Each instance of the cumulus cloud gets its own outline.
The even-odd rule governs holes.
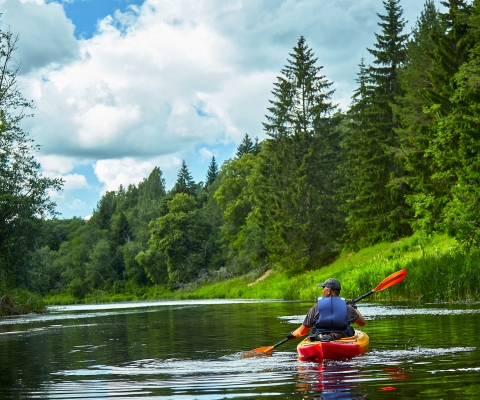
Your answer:
[[[141,162],[137,159],[129,157],[127,158],[107,160],[99,160],[94,165],[94,171],[99,181],[104,185],[102,192],[117,190],[120,185],[126,186],[129,184],[137,184],[149,175],[154,168],[158,165],[164,171],[170,172],[173,168],[178,169],[181,164],[181,160],[174,156],[172,157],[163,157]]]
[[[78,54],[79,45],[74,36],[74,24],[66,18],[65,13],[61,5],[54,3],[44,4],[43,0],[1,0],[0,5],[2,14],[1,21],[3,30],[6,26],[19,36],[18,49],[15,56],[21,63],[20,73],[25,74],[42,67],[58,68],[74,59]]]
[[[358,62],[362,56],[369,58],[366,48],[372,46],[379,31],[377,12],[383,13],[383,3],[377,0],[341,0],[331,1],[305,0],[149,0],[124,12],[116,11],[99,22],[94,35],[89,39],[74,39],[74,26],[65,14],[61,4],[39,0],[0,0],[3,14],[2,22],[21,34],[17,56],[23,65],[22,82],[25,96],[36,103],[35,118],[25,121],[25,128],[42,147],[42,167],[66,177],[74,167],[86,162],[93,164],[96,176],[107,190],[116,190],[120,184],[138,183],[157,165],[170,174],[190,153],[204,161],[215,146],[240,142],[246,132],[252,137],[264,138],[262,127],[274,83],[299,37],[304,36],[336,89],[333,101],[346,109],[354,88]],[[402,0],[406,18],[413,24],[424,5],[417,0]],[[81,179],[73,174],[69,181],[81,184]]]

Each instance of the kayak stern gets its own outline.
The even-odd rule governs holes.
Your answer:
[[[314,359],[318,360],[329,359],[335,360],[336,359],[348,358],[362,354],[368,350],[369,338],[367,334],[361,331],[356,330],[354,336],[328,342],[315,341],[311,341],[307,338],[298,344],[297,349],[300,358],[305,359]]]

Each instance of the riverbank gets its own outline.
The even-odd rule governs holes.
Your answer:
[[[293,300],[309,300],[317,298],[320,294],[317,284],[331,277],[335,277],[342,282],[342,296],[349,299],[357,297],[375,288],[380,281],[392,273],[401,269],[407,269],[407,276],[403,282],[389,289],[374,295],[375,300],[417,300],[429,302],[480,301],[480,251],[474,251],[467,253],[461,250],[457,242],[444,234],[430,237],[414,236],[392,243],[383,243],[355,252],[344,252],[331,265],[290,277],[286,273],[274,269],[267,278],[251,286],[252,278],[241,277],[228,281],[204,286],[193,292],[179,295],[180,298],[189,299],[212,298],[267,298]]]
[[[45,310],[45,304],[39,296],[23,290],[17,289],[8,294],[0,295],[0,316],[5,316],[22,315],[32,313],[43,313]]]
[[[331,265],[292,276],[273,265],[265,270],[224,281],[193,286],[174,292],[160,286],[141,289],[134,293],[121,293],[117,294],[99,293],[91,294],[81,301],[65,294],[45,297],[45,304],[94,303],[162,299],[211,299],[216,298],[310,300],[317,298],[320,293],[316,284],[334,276],[342,282],[342,296],[349,299],[357,297],[373,289],[384,278],[390,274],[401,269],[407,269],[407,277],[403,282],[387,290],[374,295],[375,300],[417,300],[431,302],[480,301],[480,251],[475,251],[468,253],[463,252],[455,240],[445,235],[426,237],[417,235],[392,243],[383,243],[354,252],[343,252]]]

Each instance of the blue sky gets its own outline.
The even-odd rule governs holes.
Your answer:
[[[113,15],[116,10],[123,12],[127,11],[132,6],[141,6],[144,2],[144,0],[87,0],[65,1],[51,0],[46,3],[57,3],[62,5],[66,15],[75,25],[75,35],[78,39],[83,38],[89,39],[94,35],[98,21],[102,20],[109,15]]]
[[[354,89],[359,60],[363,57],[369,62],[367,47],[371,47],[379,30],[377,12],[383,13],[382,1],[378,0],[54,0],[0,0],[0,27],[19,34],[18,50],[14,56],[21,62],[20,81],[23,95],[35,103],[34,117],[25,120],[23,127],[42,148],[36,156],[45,175],[65,179],[64,191],[51,194],[63,218],[89,216],[106,190],[118,190],[119,185],[138,184],[156,165],[162,169],[169,190],[173,186],[182,161],[185,160],[195,180],[203,182],[212,156],[221,164],[233,156],[236,148],[246,133],[261,140],[265,137],[262,127],[274,83],[299,37],[304,36],[335,90],[333,100],[343,109],[347,108]],[[402,0],[408,33],[423,8],[422,0]]]

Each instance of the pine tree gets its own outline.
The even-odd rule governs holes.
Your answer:
[[[256,205],[255,214],[267,233],[267,244],[272,257],[290,258],[289,268],[301,268],[309,264],[318,256],[324,255],[334,248],[336,236],[332,234],[335,220],[333,193],[333,172],[336,166],[336,159],[331,114],[335,107],[329,100],[333,92],[329,89],[332,84],[321,73],[322,67],[316,65],[317,61],[312,51],[306,44],[305,39],[301,37],[276,83],[272,92],[274,99],[271,103],[264,128],[271,139],[262,142],[262,147],[252,180],[252,191]]]
[[[207,172],[205,186],[209,186],[214,182],[218,175],[219,171],[218,166],[216,162],[216,160],[214,156],[212,156],[212,159]]]
[[[181,168],[177,176],[177,180],[172,190],[172,194],[184,193],[192,196],[196,197],[196,185],[192,177],[184,160],[183,159]]]

